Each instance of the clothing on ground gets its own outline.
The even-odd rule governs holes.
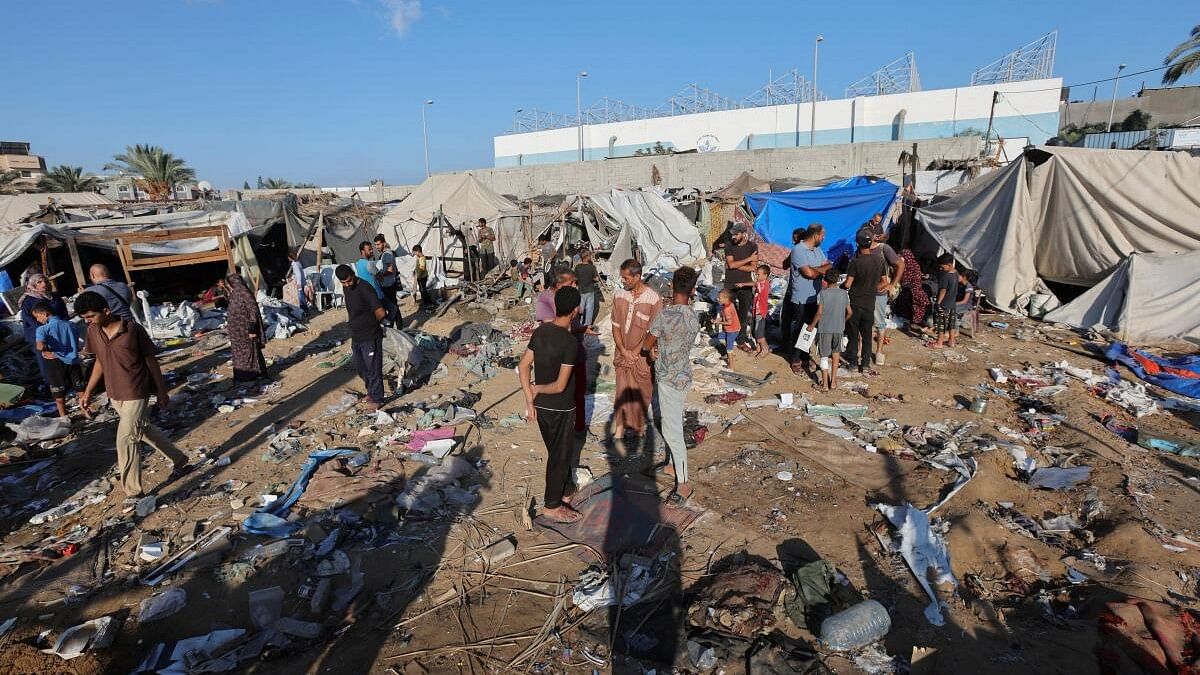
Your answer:
[[[344,289],[344,297],[352,343],[372,343],[383,336],[383,332],[376,314],[376,310],[382,308],[380,300],[371,286],[364,284],[361,280],[352,287]]]
[[[527,346],[534,353],[532,378],[535,385],[548,385],[556,381],[563,366],[568,366],[572,368],[569,380],[563,390],[556,394],[539,393],[534,397],[534,406],[541,410],[567,411],[575,408],[575,369],[579,344],[577,340],[568,329],[560,327],[550,321],[540,325],[535,329]]]
[[[104,385],[110,399],[117,401],[132,401],[146,399],[154,392],[155,385],[147,361],[156,357],[158,351],[144,328],[138,324],[121,319],[115,319],[119,323],[116,334],[111,339],[100,325],[89,325],[85,345],[86,350],[95,355],[97,363],[101,366]]]

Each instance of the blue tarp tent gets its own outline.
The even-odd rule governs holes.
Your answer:
[[[752,193],[745,194],[746,201],[755,216],[755,230],[768,242],[791,248],[793,230],[806,227],[812,223],[824,224],[827,233],[823,247],[829,259],[836,262],[843,254],[853,251],[854,236],[858,229],[876,214],[888,215],[898,190],[897,186],[885,180],[874,180],[860,176],[832,183],[818,189],[804,191]]]

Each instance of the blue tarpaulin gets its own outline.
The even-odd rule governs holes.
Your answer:
[[[303,527],[303,523],[296,523],[286,520],[291,508],[303,494],[312,476],[320,465],[333,458],[358,454],[359,450],[352,448],[334,448],[312,452],[301,468],[299,476],[284,496],[253,513],[244,520],[242,530],[251,534],[266,535],[278,538],[286,537]]]
[[[836,262],[842,254],[853,252],[855,232],[876,214],[888,215],[899,188],[885,180],[873,180],[862,176],[831,183],[820,189],[788,192],[747,193],[744,198],[755,216],[755,230],[767,242],[791,248],[792,244],[792,232],[798,228],[805,228],[814,222],[823,224],[827,233],[823,247],[829,259]]]
[[[1107,359],[1122,363],[1143,380],[1178,394],[1193,398],[1200,398],[1200,356],[1188,356],[1173,358],[1163,358],[1140,350],[1132,349],[1122,342],[1113,341],[1105,354]]]

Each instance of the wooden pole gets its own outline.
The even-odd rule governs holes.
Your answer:
[[[324,233],[325,227],[323,209],[318,215],[318,223],[316,243],[316,271],[319,278],[323,261]]]
[[[86,287],[87,280],[84,276],[77,244],[74,237],[70,236],[67,240],[70,255],[74,271],[76,276],[77,285],[80,289]]]

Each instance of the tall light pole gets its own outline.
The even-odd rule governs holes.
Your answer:
[[[587,71],[580,71],[577,75],[577,127],[578,145],[579,161],[584,161],[583,138],[583,132],[581,106],[581,85],[582,79],[588,76]]]
[[[823,35],[818,34],[815,40],[814,45],[813,79],[812,88],[811,112],[810,127],[810,147],[815,146],[815,126],[817,99],[817,80],[818,68],[819,46],[823,39]]]
[[[523,112],[523,108],[517,108],[514,112],[514,118],[513,133],[519,133],[519,114]]]
[[[435,102],[431,99],[425,101],[421,108],[422,116],[422,123],[424,143],[424,153],[426,178],[430,177],[429,149],[427,127],[426,112],[426,108]]]
[[[1112,132],[1114,114],[1120,76],[1122,70],[1126,68],[1126,64],[1122,63],[1118,67],[1117,73],[1114,82],[1112,100],[1110,104],[1110,112],[1108,122],[1107,131]]]

